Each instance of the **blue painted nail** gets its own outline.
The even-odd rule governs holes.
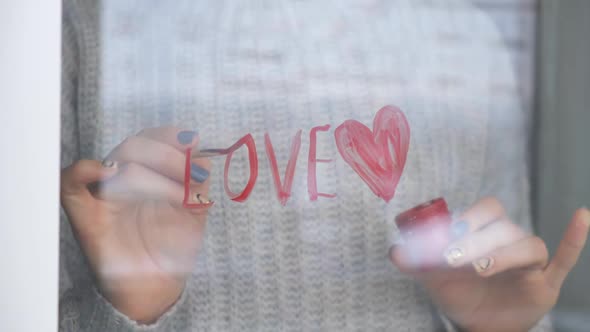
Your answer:
[[[458,221],[453,223],[452,223],[450,228],[451,234],[454,239],[457,239],[461,237],[466,234],[469,228],[468,222],[464,221]]]
[[[204,183],[202,182],[206,181],[209,176],[209,171],[193,163],[191,165],[191,178],[195,181],[199,183]]]
[[[194,137],[197,133],[196,131],[186,130],[184,131],[182,131],[177,134],[177,139],[180,144],[186,145],[191,143]]]

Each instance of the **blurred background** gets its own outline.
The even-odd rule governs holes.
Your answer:
[[[537,60],[536,71],[536,91],[535,110],[539,113],[535,136],[537,143],[533,157],[533,194],[534,210],[537,229],[542,237],[546,239],[550,252],[554,252],[563,230],[563,223],[570,218],[571,212],[577,207],[590,205],[590,151],[588,133],[590,119],[590,0],[542,0],[539,5]],[[554,319],[557,331],[590,331],[590,250],[586,248],[575,269],[563,287],[561,297],[554,311]]]

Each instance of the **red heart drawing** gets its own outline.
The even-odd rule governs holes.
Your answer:
[[[335,138],[337,147],[342,157],[363,180],[376,195],[388,202],[393,198],[405,165],[410,139],[410,129],[405,116],[399,108],[388,105],[378,111],[373,122],[373,131],[361,123],[355,120],[347,120],[335,129]]]

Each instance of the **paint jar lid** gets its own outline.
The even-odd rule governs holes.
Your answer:
[[[410,230],[415,227],[421,226],[425,223],[434,222],[450,222],[450,213],[446,202],[442,196],[414,207],[397,215],[395,221],[398,227],[402,233]]]

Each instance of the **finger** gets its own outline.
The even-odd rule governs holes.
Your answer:
[[[393,265],[397,267],[400,272],[413,277],[433,287],[450,279],[456,279],[465,275],[469,275],[469,268],[465,267],[462,267],[451,269],[445,266],[430,266],[426,267],[420,262],[419,258],[413,257],[412,250],[405,245],[393,245],[389,251],[389,258]]]
[[[195,149],[199,142],[198,130],[189,130],[183,129],[173,126],[160,126],[162,127],[147,128],[140,131],[137,136],[148,138],[171,146],[185,154],[187,148]],[[211,164],[209,160],[204,158],[196,158],[192,160],[190,172],[194,181],[201,183],[203,178],[208,177],[209,171]]]
[[[136,136],[144,137],[169,145],[180,151],[184,151],[187,147],[195,147],[199,142],[198,132],[194,130],[185,130],[172,126],[162,126],[164,127],[147,128],[140,131]]]
[[[164,127],[147,128],[140,131],[136,136],[144,137],[169,145],[175,148],[185,154],[187,148],[196,148],[200,140],[199,141],[198,131],[194,130],[187,130],[172,126],[162,126]],[[210,169],[210,163],[208,159],[204,158],[194,158],[192,162],[206,169]]]
[[[544,241],[540,238],[536,236],[531,236],[520,240],[512,244],[500,248],[484,256],[475,259],[472,263],[475,270],[478,274],[484,277],[488,277],[494,275],[510,270],[526,268],[537,268],[541,269],[546,266],[548,259],[548,252]]]
[[[389,259],[402,273],[410,275],[414,275],[419,273],[419,267],[418,262],[414,262],[412,258],[412,254],[403,246],[395,245],[390,248],[389,253]]]
[[[509,245],[521,239],[526,237],[526,233],[513,223],[506,219],[501,219],[490,224],[483,228],[468,234],[459,240],[449,245],[443,254],[449,266],[456,267],[465,265],[470,263],[477,258],[482,257],[501,247]]]
[[[148,168],[136,163],[128,163],[121,167],[118,175],[107,181],[101,183],[98,192],[99,197],[104,200],[115,200],[138,201],[150,200],[167,201],[176,206],[181,206],[184,196],[184,191],[182,185]]]
[[[166,176],[171,179],[181,183],[184,181],[185,160],[185,154],[169,145],[145,137],[137,136],[133,136],[128,138],[111,152],[108,157],[109,159],[140,164]],[[190,164],[190,173],[192,180],[198,183],[203,183],[209,176],[209,170],[202,166],[208,164],[204,161],[200,160],[194,161]]]
[[[465,211],[459,216],[458,221],[467,223],[467,232],[472,232],[477,230],[492,222],[505,217],[506,213],[504,207],[499,201],[499,200],[493,197],[487,197],[478,201],[471,207]]]
[[[61,171],[61,175],[60,179],[61,187],[60,193],[63,198],[76,195],[88,198],[92,197],[87,185],[107,179],[117,173],[117,165],[113,163],[104,165],[100,162],[95,160],[79,160]]]
[[[559,245],[554,257],[550,262],[545,271],[547,279],[551,287],[559,290],[568,274],[575,265],[583,249],[588,236],[588,232],[590,225],[590,211],[584,208],[576,211]]]

